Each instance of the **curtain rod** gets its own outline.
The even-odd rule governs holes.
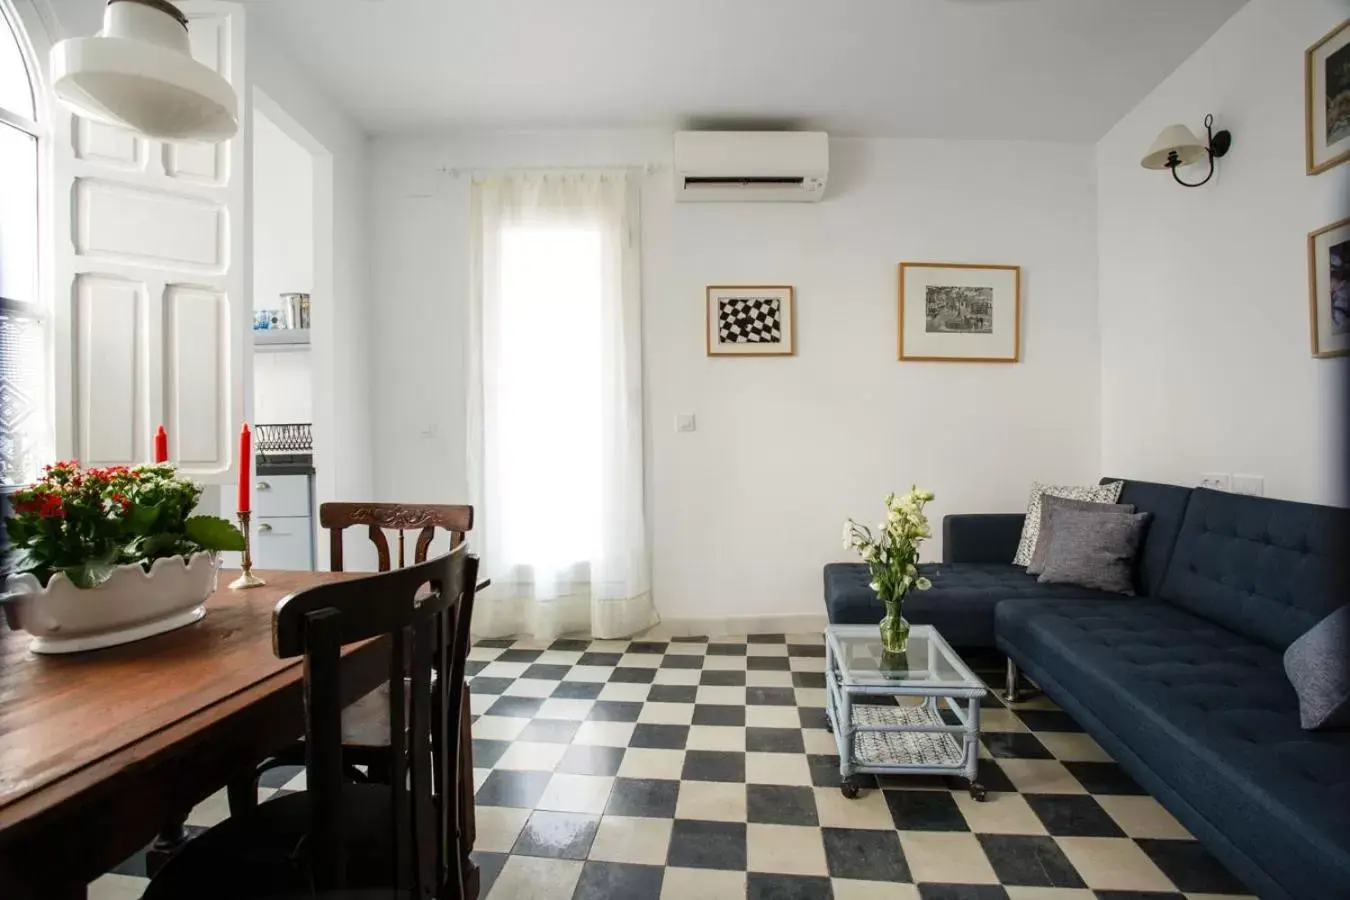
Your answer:
[[[492,168],[481,168],[469,167],[463,168],[444,165],[437,167],[436,171],[454,178],[458,178],[467,175],[471,177],[487,177],[522,172],[530,173],[573,172],[616,170],[638,171],[650,176],[663,168],[659,163],[649,162],[644,164],[571,166],[527,166]]]

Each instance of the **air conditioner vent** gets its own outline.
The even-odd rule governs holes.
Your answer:
[[[828,171],[828,136],[821,132],[677,132],[674,137],[674,166],[676,199],[690,201],[755,202],[787,201],[803,202],[818,201],[823,197]]]

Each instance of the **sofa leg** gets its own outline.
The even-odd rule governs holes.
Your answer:
[[[1020,675],[1018,667],[1012,659],[1008,657],[1006,667],[1005,691],[1002,698],[1005,702],[1016,703],[1020,701]]]

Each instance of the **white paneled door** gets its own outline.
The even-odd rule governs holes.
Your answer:
[[[192,55],[228,78],[240,99],[244,127],[235,139],[219,145],[156,142],[129,131],[59,112],[53,165],[58,175],[54,203],[57,336],[57,396],[71,408],[58,410],[58,447],[87,465],[136,464],[150,460],[152,435],[161,422],[169,433],[171,458],[185,474],[206,482],[227,482],[236,468],[235,435],[246,413],[246,368],[250,363],[251,300],[248,295],[246,152],[248,91],[244,63],[244,14],[240,5],[219,0],[182,0],[178,4],[190,20]]]

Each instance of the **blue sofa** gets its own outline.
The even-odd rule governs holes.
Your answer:
[[[1020,515],[951,516],[944,521],[944,563],[929,568],[935,589],[906,601],[905,614],[911,622],[934,624],[956,645],[997,647],[1075,719],[1216,856],[1265,900],[1350,898],[1350,730],[1307,732],[1300,727],[1297,697],[1284,672],[1281,654],[1298,636],[1350,599],[1350,578],[1345,564],[1350,511],[1166,485],[1127,481],[1120,500],[1154,514],[1138,561],[1135,598],[1043,584],[1009,564],[1023,523]],[[875,622],[881,613],[867,606],[865,568],[829,565],[824,573],[830,621]]]

